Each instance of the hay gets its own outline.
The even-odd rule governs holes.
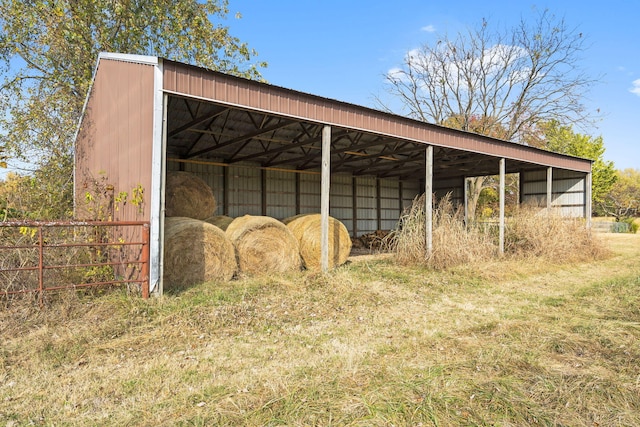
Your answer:
[[[307,216],[312,214],[306,213],[304,214],[298,214],[294,216],[288,217],[281,220],[282,223],[286,225],[287,225],[291,222],[299,218]]]
[[[302,263],[300,258],[298,242],[287,227],[276,219],[270,217],[245,215],[234,219],[226,230],[226,234],[235,247],[239,271],[251,275],[274,272],[279,273],[300,269]]]
[[[283,221],[298,240],[300,247],[300,252],[306,268],[310,270],[319,270],[321,261],[321,214],[307,214],[285,219]],[[349,256],[351,250],[352,244],[347,228],[339,221],[329,216],[329,268],[333,268],[340,265],[344,264]]]
[[[233,245],[220,228],[199,220],[183,217],[165,218],[164,244],[164,284],[166,289],[186,287],[190,285],[212,281],[227,281],[232,278],[237,268]]]
[[[166,210],[165,215],[168,217],[187,217],[202,220],[210,217],[214,214],[216,207],[216,202],[212,191],[205,181],[193,174],[186,172],[175,171],[167,173],[165,194],[166,196],[165,206]]]
[[[209,223],[218,227],[224,231],[226,231],[226,230],[229,225],[234,219],[228,216],[220,215],[222,216],[212,216],[206,219],[205,218],[205,222]]]

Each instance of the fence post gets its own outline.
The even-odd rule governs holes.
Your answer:
[[[43,236],[42,225],[38,225],[38,286],[39,300],[41,306],[44,294],[44,241]]]
[[[150,226],[146,223],[142,228],[143,247],[142,250],[142,268],[141,272],[143,281],[142,280],[141,290],[143,299],[149,299],[149,274],[150,268],[149,264],[150,252]]]

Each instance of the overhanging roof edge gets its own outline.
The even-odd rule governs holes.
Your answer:
[[[208,96],[205,92],[198,93],[191,89],[198,85],[186,84],[189,90],[181,90],[180,83],[176,81],[173,89],[167,86],[168,79],[164,79],[165,83],[163,89],[166,93],[194,98],[206,101],[318,123],[378,134],[394,138],[404,139],[418,143],[465,151],[518,161],[584,172],[590,172],[592,168],[591,160],[548,151],[471,132],[454,129],[363,106],[248,79],[192,65],[152,56],[109,53],[101,53],[99,58],[155,65],[162,61],[164,74],[169,70],[181,73],[179,79],[206,79],[213,88],[218,83],[227,87],[234,86],[235,91],[227,91],[224,96]],[[316,115],[295,113],[294,109],[274,108],[275,104],[285,98],[292,103],[307,103],[314,109],[323,111]],[[348,120],[349,116],[365,117],[369,121],[385,121],[384,126],[364,126]],[[391,128],[403,129],[401,133]],[[427,137],[430,132],[434,138]],[[269,99],[255,100],[260,97]],[[462,140],[465,144],[459,145]]]

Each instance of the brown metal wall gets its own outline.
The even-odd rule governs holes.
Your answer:
[[[95,193],[95,181],[113,186],[112,197],[116,197],[121,190],[131,195],[131,190],[139,185],[144,189],[144,209],[142,213],[129,202],[125,208],[118,211],[112,210],[117,220],[150,220],[150,212],[153,118],[154,66],[112,60],[102,59],[99,64],[76,143],[76,217],[82,219],[93,219],[93,214],[86,211],[85,192]]]
[[[534,149],[526,146],[500,141],[474,134],[461,132],[430,124],[420,122],[374,110],[320,97],[205,70],[196,67],[164,60],[164,90],[171,92],[283,115],[296,117],[315,122],[363,130],[435,145],[534,163],[542,165],[585,172],[591,172],[591,162],[582,159],[572,158]]]

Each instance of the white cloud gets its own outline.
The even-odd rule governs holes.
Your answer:
[[[481,57],[458,58],[447,63],[443,63],[446,59],[436,53],[427,54],[419,49],[413,49],[407,52],[404,63],[410,64],[411,68],[420,74],[428,74],[432,76],[442,75],[447,81],[457,81],[462,73],[468,74],[491,75],[505,71],[509,72],[509,79],[513,82],[519,82],[524,80],[528,74],[528,69],[518,65],[519,60],[527,57],[527,51],[523,48],[518,46],[498,44],[483,51]],[[397,69],[393,69],[388,73],[396,77],[400,75]],[[443,45],[440,49],[447,49]]]
[[[430,25],[425,26],[421,28],[421,31],[432,33],[436,31],[436,30],[435,26],[430,24]]]
[[[632,88],[629,89],[630,92],[640,96],[640,79],[638,79],[632,82]]]

